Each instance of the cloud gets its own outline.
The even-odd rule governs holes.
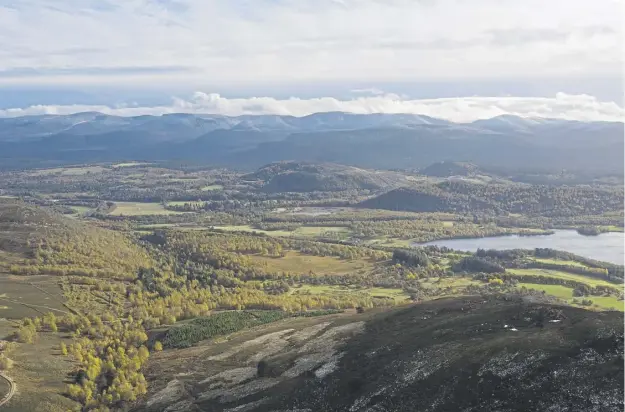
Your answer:
[[[369,88],[355,89],[350,90],[350,93],[358,95],[371,95],[375,96],[384,95],[384,91],[374,87]]]
[[[170,105],[152,107],[128,105],[109,106],[103,105],[38,105],[22,108],[0,110],[0,116],[7,117],[42,114],[68,114],[87,111],[96,111],[108,114],[124,116],[148,115],[159,115],[171,113],[217,114],[230,116],[269,114],[303,116],[314,113],[338,111],[363,114],[374,113],[412,113],[447,119],[458,122],[467,122],[506,114],[529,117],[555,118],[586,121],[596,120],[609,121],[625,121],[625,109],[614,102],[603,102],[590,95],[571,95],[560,92],[553,97],[471,97],[409,100],[393,94],[365,96],[344,100],[328,97],[304,99],[299,98],[279,99],[269,97],[227,98],[215,93],[195,92],[191,97],[186,99],[175,97]]]
[[[68,0],[53,2],[46,0],[0,0],[0,70],[4,71],[0,84],[117,83],[133,84],[138,81],[156,86],[164,82],[197,88],[204,84],[230,84],[287,81],[307,83],[323,81],[421,81],[431,79],[525,78],[578,75],[599,76],[620,74],[622,67],[622,1],[594,0],[589,8],[587,0],[420,0],[230,0]],[[15,74],[24,68],[33,68],[31,76]],[[142,68],[144,73],[129,71],[123,68]]]

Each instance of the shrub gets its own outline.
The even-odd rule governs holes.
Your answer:
[[[13,364],[13,360],[12,360],[4,355],[0,355],[0,370],[8,370],[12,368]]]
[[[32,324],[27,325],[19,326],[19,328],[15,333],[15,337],[19,342],[26,343],[33,343],[35,339],[36,335],[36,327]]]

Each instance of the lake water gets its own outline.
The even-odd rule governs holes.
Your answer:
[[[475,251],[479,248],[484,249],[496,249],[500,250],[511,249],[521,249],[550,248],[565,251],[589,258],[623,265],[625,258],[625,237],[623,233],[616,232],[604,233],[597,236],[584,236],[579,234],[574,230],[556,230],[554,235],[528,236],[519,236],[515,235],[465,239],[454,239],[433,241],[421,244],[415,244],[415,246],[436,245],[464,251]]]

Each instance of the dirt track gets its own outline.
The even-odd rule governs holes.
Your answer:
[[[0,400],[0,407],[1,407],[5,404],[11,399],[14,394],[16,390],[16,386],[12,379],[9,377],[0,372],[0,378],[5,380],[8,382],[9,386],[9,390],[7,394],[1,399]]]

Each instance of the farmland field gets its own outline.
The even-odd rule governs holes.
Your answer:
[[[122,168],[129,167],[146,166],[150,165],[150,163],[142,162],[128,162],[124,163],[119,163],[111,165],[112,168]]]
[[[580,301],[583,299],[588,299],[592,301],[594,305],[601,309],[609,309],[613,308],[620,311],[624,311],[625,310],[623,301],[614,296],[598,296],[576,297],[573,296],[573,288],[560,285],[548,285],[532,283],[518,283],[519,288],[524,286],[529,289],[533,289],[543,291],[548,295],[562,299],[572,304],[574,298]]]

